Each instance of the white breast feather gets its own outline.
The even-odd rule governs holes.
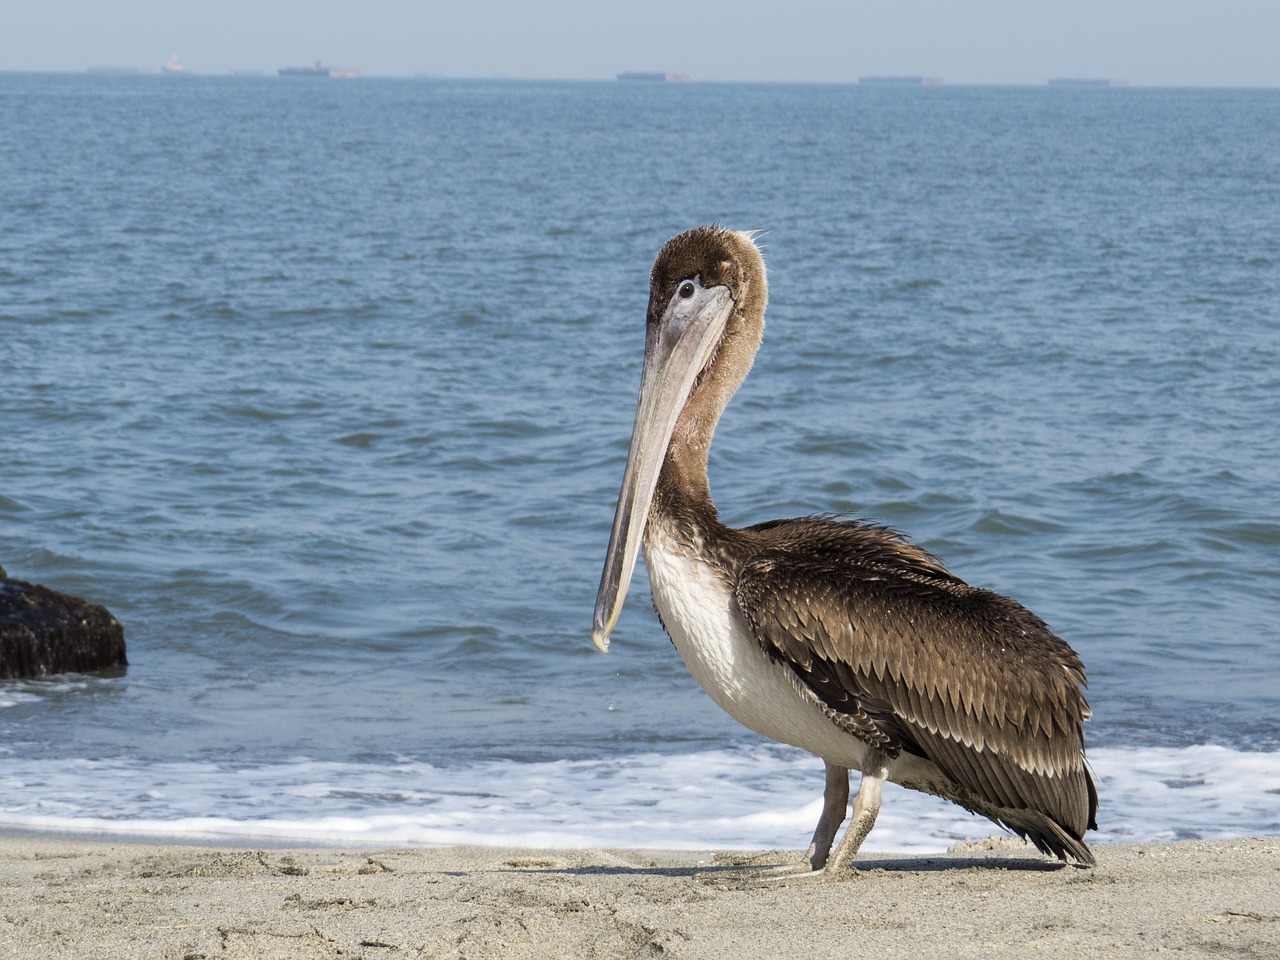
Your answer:
[[[788,666],[770,659],[736,614],[731,588],[717,569],[686,554],[661,536],[646,541],[644,552],[654,602],[675,645],[690,672],[708,695],[737,721],[766,738],[800,747],[842,767],[859,768],[868,748],[863,742],[842,730],[825,716],[816,698]]]

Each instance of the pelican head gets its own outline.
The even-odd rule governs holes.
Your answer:
[[[748,372],[761,339],[767,292],[764,263],[752,234],[705,226],[675,236],[662,247],[651,272],[642,380],[631,442],[595,608],[592,638],[597,648],[605,652],[625,598],[660,482],[705,487],[707,453],[718,417]],[[710,503],[709,489],[691,491]]]

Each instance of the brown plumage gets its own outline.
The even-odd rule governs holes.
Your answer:
[[[953,781],[952,790],[933,791],[1005,824],[1049,853],[1091,864],[1094,860],[1082,840],[1085,829],[1095,829],[1096,791],[1083,760],[1082,725],[1090,712],[1083,696],[1084,668],[1074,651],[1031,612],[1005,596],[969,586],[946,571],[936,559],[886,529],[862,523],[812,518],[771,523],[748,529],[760,538],[736,575],[734,596],[741,614],[767,652],[793,669],[831,712],[834,721],[893,759],[905,751],[932,761]]]
[[[707,452],[720,414],[748,371],[761,339],[767,291],[764,266],[750,235],[703,227],[668,241],[653,266],[647,323],[645,371],[631,450],[597,605],[594,637],[603,650],[619,612],[641,537],[658,614],[693,674],[715,701],[760,734],[811,750],[827,762],[827,800],[804,866],[828,875],[850,861],[875,819],[884,779],[945,797],[1028,838],[1042,851],[1086,864],[1095,862],[1082,836],[1096,826],[1097,792],[1084,760],[1082,725],[1088,716],[1083,665],[1072,649],[1031,612],[1007,597],[965,584],[932,556],[882,526],[822,517],[776,521],[736,530],[720,524],[707,479]],[[852,825],[830,862],[829,850],[847,809],[849,768],[863,772]]]

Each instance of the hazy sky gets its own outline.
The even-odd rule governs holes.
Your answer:
[[[536,78],[608,78],[623,70],[677,70],[705,80],[850,81],[867,74],[922,74],[942,77],[949,83],[1041,83],[1050,76],[1097,76],[1155,85],[1280,86],[1280,0],[651,0],[621,3],[600,0],[121,0],[5,0],[0,39],[0,70],[79,71],[94,65],[156,69],[175,53],[192,73],[265,70],[322,59],[328,65],[359,68],[366,75],[506,76]]]

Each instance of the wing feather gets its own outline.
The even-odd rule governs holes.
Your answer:
[[[846,729],[894,757],[905,750],[932,760],[957,786],[955,799],[974,810],[982,804],[1045,815],[1078,841],[1095,820],[1096,792],[1084,761],[1081,725],[1088,716],[1083,665],[1075,653],[1036,616],[1009,598],[970,586],[955,578],[934,558],[886,530],[864,524],[817,518],[754,527],[762,547],[738,573],[734,597],[746,622],[769,655],[789,664]],[[1060,853],[1062,843],[1031,834]]]

